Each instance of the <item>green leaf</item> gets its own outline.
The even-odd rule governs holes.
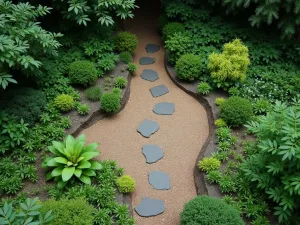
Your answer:
[[[51,174],[52,177],[61,176],[62,174],[62,170],[63,172],[64,167],[58,167],[54,169]]]
[[[79,177],[81,176],[82,172],[82,171],[83,170],[79,169],[76,168],[74,173],[76,177],[80,178]]]
[[[67,167],[69,168],[64,168],[62,172],[62,180],[65,182],[69,180],[73,175],[75,171],[75,167]]]
[[[83,159],[87,161],[93,158],[98,155],[99,155],[99,152],[83,152],[85,153],[81,154],[82,155],[80,156],[85,158]]]
[[[90,185],[91,184],[91,180],[88,176],[82,175],[81,175],[79,179],[84,183]]]
[[[100,170],[104,167],[97,161],[90,161],[91,165],[90,169],[96,170]]]
[[[81,161],[77,167],[77,168],[81,169],[90,168],[91,167],[91,163],[87,161]]]
[[[57,157],[53,159],[58,163],[65,164],[69,163],[68,162],[68,160],[62,157]]]
[[[58,190],[59,188],[60,190],[64,188],[66,186],[67,182],[63,182],[62,180],[59,180],[57,183]]]
[[[46,165],[50,167],[56,167],[61,165],[54,160],[55,159],[50,159],[47,163]]]
[[[95,174],[94,170],[90,169],[84,169],[82,173],[83,175],[90,176],[96,176],[96,172]]]

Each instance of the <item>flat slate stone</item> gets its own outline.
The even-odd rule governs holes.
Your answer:
[[[156,162],[162,158],[163,158],[164,154],[163,149],[159,147],[156,145],[150,144],[146,144],[145,146],[144,144],[142,151],[146,159],[146,162],[149,164],[155,163]]]
[[[150,197],[145,197],[140,203],[140,204],[135,207],[135,210],[139,216],[145,217],[149,217],[156,216],[164,212],[165,208],[164,202],[162,200],[149,198]]]
[[[155,61],[155,59],[151,57],[141,57],[140,60],[140,65],[146,65],[153,64]]]
[[[155,113],[161,115],[172,115],[175,111],[175,105],[174,103],[166,102],[160,102],[162,103],[158,103],[154,106],[153,111]]]
[[[169,190],[171,187],[170,178],[168,174],[164,172],[158,171],[153,171],[149,173],[149,182],[153,187],[154,189],[159,190]]]
[[[138,126],[137,130],[141,135],[148,138],[153,134],[158,131],[160,127],[158,123],[151,120],[145,120]]]
[[[168,88],[164,85],[160,85],[152,88],[150,88],[150,91],[153,97],[158,97],[166,94],[170,92],[169,91]]]
[[[150,69],[146,69],[146,71],[145,69],[141,75],[142,79],[153,82],[154,81],[158,79],[159,79],[158,75],[156,71]]]
[[[148,44],[147,43],[146,48],[147,53],[154,53],[160,50],[160,46],[155,44]]]

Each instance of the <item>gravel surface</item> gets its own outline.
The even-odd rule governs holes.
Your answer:
[[[150,43],[161,45],[160,51],[150,55],[156,59],[155,63],[151,65],[139,66],[136,76],[132,80],[130,97],[126,106],[119,114],[105,118],[82,132],[86,134],[88,142],[96,142],[100,143],[100,159],[109,159],[116,160],[119,166],[124,168],[126,174],[129,174],[135,178],[137,184],[135,192],[132,194],[133,202],[133,207],[137,206],[144,197],[163,200],[165,204],[166,208],[165,212],[155,217],[146,218],[138,216],[134,211],[134,215],[137,225],[180,225],[180,214],[183,208],[184,203],[196,196],[196,192],[193,174],[195,162],[201,148],[207,137],[209,132],[208,121],[205,109],[193,98],[177,87],[170,79],[166,73],[164,66],[164,58],[165,52],[159,36],[157,33],[156,22],[157,15],[152,14],[153,10],[149,9],[150,13],[146,13],[142,6],[135,14],[135,18],[126,22],[125,29],[136,34],[139,40],[139,45],[135,53],[134,61],[138,64],[140,57],[147,56],[145,46]],[[171,190],[155,190],[148,182],[148,177],[149,171],[157,170],[165,172],[169,175],[172,185]],[[147,164],[141,148],[146,144],[155,144],[164,149],[164,157],[156,163],[151,164]],[[142,137],[136,130],[139,124],[145,119],[149,119],[158,122],[160,126],[159,131],[154,134],[149,138]],[[174,114],[170,116],[154,114],[152,110],[155,105],[161,102],[171,102],[175,104],[176,110]],[[170,93],[161,97],[153,98],[149,90],[150,88],[162,84],[168,87]],[[159,79],[154,82],[145,81],[139,76],[145,69],[152,69],[159,73]]]

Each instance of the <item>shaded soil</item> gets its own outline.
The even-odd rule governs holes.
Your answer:
[[[137,225],[176,225],[180,224],[180,214],[185,203],[193,198],[197,195],[193,177],[195,161],[201,148],[208,136],[209,128],[207,114],[203,106],[190,96],[176,86],[166,73],[164,65],[164,58],[165,52],[163,48],[158,52],[153,54],[147,54],[145,48],[148,43],[158,44],[162,47],[163,45],[157,32],[155,23],[157,16],[154,9],[148,11],[142,10],[143,6],[135,13],[135,19],[125,22],[125,29],[136,34],[138,38],[139,44],[134,57],[135,62],[138,63],[141,56],[150,56],[155,58],[156,62],[151,65],[139,66],[136,76],[132,80],[130,97],[126,106],[120,113],[113,116],[105,118],[82,132],[86,134],[88,142],[99,142],[101,153],[99,158],[116,160],[118,165],[125,169],[125,173],[133,176],[137,184],[135,192],[132,195],[134,208],[145,197],[149,197],[164,200],[166,208],[165,212],[159,216],[148,218],[139,217],[134,211],[134,215]],[[170,176],[171,184],[171,189],[162,191],[155,190],[148,182],[148,173],[154,170],[164,171]],[[156,144],[164,149],[164,158],[153,164],[147,164],[144,156],[142,153],[142,147],[146,144]],[[149,138],[142,137],[136,130],[139,124],[146,119],[150,119],[159,123],[161,129]],[[166,116],[158,115],[152,112],[153,107],[160,102],[173,102],[176,108],[174,114],[170,116]],[[145,81],[139,76],[144,69],[152,69],[158,72],[160,78],[154,82]],[[157,98],[153,98],[149,90],[150,88],[162,84],[168,87],[170,92],[163,96]]]

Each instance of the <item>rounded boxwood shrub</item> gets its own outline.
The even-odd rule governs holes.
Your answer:
[[[220,116],[227,124],[232,126],[233,127],[237,127],[242,125],[246,123],[251,118],[253,114],[253,110],[251,102],[248,100],[240,97],[234,96],[227,98],[227,100],[220,106]]]
[[[76,84],[86,86],[88,86],[92,84],[96,81],[97,77],[97,70],[92,62],[86,61],[76,61],[72,63],[71,63],[69,67],[69,73],[68,73],[70,81],[72,84]]]
[[[136,49],[138,44],[138,40],[136,36],[136,35],[133,34],[129,32],[125,31],[126,32],[120,32],[116,35],[115,42],[115,47],[118,52],[123,52],[128,51],[126,52],[134,53],[135,49]]]
[[[200,170],[207,172],[215,170],[218,170],[219,169],[221,164],[219,160],[215,158],[211,157],[206,157],[201,160],[200,160],[198,165]]]
[[[116,184],[118,189],[121,193],[129,193],[134,191],[136,183],[134,179],[134,178],[130,177],[132,176],[126,175],[124,175],[120,177],[116,180]]]
[[[74,100],[72,96],[64,94],[60,95],[55,98],[54,104],[55,102],[55,107],[61,111],[63,112],[67,112],[73,109],[74,107]]]
[[[101,108],[104,112],[110,113],[114,113],[118,111],[121,107],[121,99],[120,95],[113,92],[107,92],[109,93],[104,93],[101,98],[100,102]]]
[[[120,60],[126,64],[127,64],[133,61],[133,60],[132,56],[130,52],[126,51],[127,52],[121,52],[119,55]]]
[[[173,22],[166,24],[163,29],[163,36],[164,40],[166,40],[172,36],[176,33],[183,32],[185,31],[185,28],[183,24],[181,23],[176,22]]]
[[[191,54],[186,54],[182,56],[181,56],[177,62],[175,67],[177,76],[179,79],[187,81],[193,81],[197,79],[201,74],[203,68],[202,64],[202,60],[200,56],[198,56]]]
[[[102,89],[101,91],[100,87],[91,87],[85,90],[87,91],[85,93],[88,100],[93,101],[99,101],[102,95]]]
[[[240,214],[238,210],[224,202],[222,199],[215,198],[207,196],[198,196],[185,204],[183,211],[181,214],[181,220],[180,224],[183,225],[243,225],[244,223],[240,216]]]
[[[47,225],[89,225],[93,224],[93,216],[94,208],[87,203],[83,198],[79,198],[75,199],[71,199],[69,200],[67,199],[57,200],[51,199],[46,201],[42,203],[42,207],[41,210],[44,214],[45,213],[49,211],[52,210],[52,214],[54,215],[54,219]]]

